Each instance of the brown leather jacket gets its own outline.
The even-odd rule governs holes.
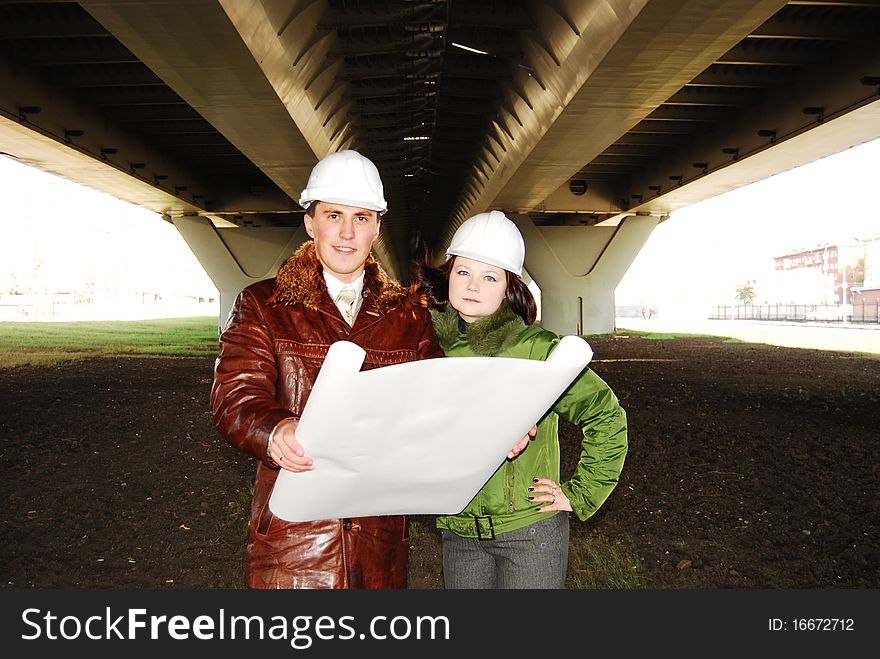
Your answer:
[[[307,242],[282,266],[276,278],[251,285],[239,294],[222,333],[211,396],[214,421],[221,435],[236,447],[259,458],[248,532],[246,586],[254,588],[405,588],[407,575],[408,525],[406,516],[385,516],[292,523],[274,517],[267,503],[279,470],[266,455],[268,437],[279,420],[301,415],[329,346],[338,339],[352,341],[367,351],[363,369],[442,356],[423,297],[414,288],[405,288],[388,278],[371,257],[365,267],[363,302],[353,328],[348,325],[329,296],[312,241]]]

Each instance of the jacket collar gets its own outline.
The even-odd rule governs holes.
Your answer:
[[[464,337],[474,354],[480,356],[495,356],[513,345],[518,337],[527,326],[523,319],[512,310],[506,298],[494,313],[466,325]],[[459,313],[448,304],[445,310],[432,312],[436,334],[442,347],[449,348],[460,335],[459,324]]]
[[[317,309],[329,299],[326,283],[323,274],[323,267],[317,256],[313,240],[308,240],[295,253],[282,264],[275,278],[274,291],[268,302],[271,305],[291,306],[300,303],[310,309]],[[388,276],[371,254],[365,262],[363,292],[364,298],[370,299],[380,312],[385,312],[395,306],[402,305],[406,308],[427,307],[427,298],[419,292],[418,285],[404,287]]]

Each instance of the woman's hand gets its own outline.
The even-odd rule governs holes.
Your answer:
[[[530,441],[536,436],[537,431],[537,427],[535,424],[528,432],[509,452],[507,456],[507,460],[512,460],[523,451],[524,451]]]
[[[551,479],[541,478],[535,478],[533,487],[528,488],[532,494],[529,498],[529,501],[546,503],[536,509],[539,512],[564,511],[572,511],[571,503],[563,491],[560,485]]]

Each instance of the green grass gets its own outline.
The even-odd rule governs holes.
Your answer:
[[[0,322],[0,368],[28,365],[51,365],[90,357],[105,356],[199,356],[216,354],[218,347],[217,318],[211,316],[199,317],[128,321],[87,321],[62,323]]]
[[[569,550],[569,561],[566,585],[567,589],[644,589],[650,587],[648,578],[643,574],[641,561],[631,548],[630,541],[625,538],[610,539],[598,533],[591,533],[578,527],[573,527],[570,535]],[[438,555],[441,550],[440,541],[431,516],[410,517],[410,543],[415,548],[422,548],[415,553],[423,557],[435,551]],[[435,547],[430,552],[426,552],[425,547]],[[440,564],[429,568],[440,570]],[[423,566],[419,569],[427,569]]]
[[[740,339],[718,335],[691,333],[650,332],[633,330],[618,330],[612,334],[620,336],[637,336],[649,340],[672,340],[678,338],[705,338],[722,340],[723,342],[742,343]]]
[[[567,589],[643,589],[648,587],[647,578],[643,575],[639,558],[619,539],[612,540],[597,534],[572,533],[569,548],[569,565],[566,585]]]

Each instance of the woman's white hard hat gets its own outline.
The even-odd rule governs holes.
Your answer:
[[[478,214],[468,219],[458,227],[446,252],[447,260],[456,255],[475,260],[504,269],[521,277],[524,260],[525,248],[523,237],[515,224],[500,211],[491,211]]]
[[[310,204],[317,201],[340,204],[373,210],[382,214],[387,211],[387,203],[384,197],[384,188],[378,171],[373,162],[354,150],[343,150],[326,156],[315,165],[309,177],[306,187],[300,195],[299,204],[307,209]]]

